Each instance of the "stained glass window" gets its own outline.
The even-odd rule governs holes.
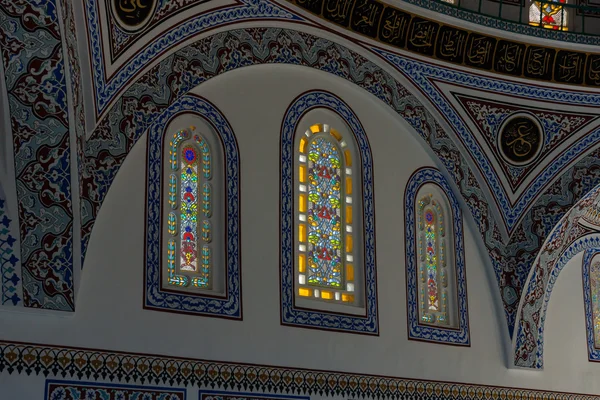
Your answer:
[[[167,214],[167,232],[169,236],[167,243],[167,281],[169,285],[181,287],[193,287],[203,289],[211,289],[211,250],[212,232],[210,219],[212,215],[211,198],[211,156],[208,144],[200,135],[196,133],[194,127],[175,133],[169,144],[169,166],[170,170],[168,182],[168,204],[172,211]]]
[[[420,318],[422,323],[441,325],[447,325],[449,321],[448,300],[448,273],[446,259],[446,239],[443,210],[438,201],[434,199],[432,194],[427,194],[418,201],[418,217],[419,247],[419,302]]]
[[[299,296],[349,304],[355,302],[355,289],[353,213],[353,193],[352,152],[340,133],[326,124],[318,124],[310,127],[300,138],[297,156],[298,163],[297,232],[298,237],[297,266],[297,284]]]
[[[590,290],[592,309],[592,318],[594,337],[594,346],[600,350],[600,262],[596,262],[591,265],[589,273],[590,283]]]
[[[567,3],[567,0],[550,0],[542,2],[538,1],[533,1],[530,6],[529,13],[529,21],[530,25],[539,26],[550,29],[557,30],[568,30],[568,12],[563,5]]]

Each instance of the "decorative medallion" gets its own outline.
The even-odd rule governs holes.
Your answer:
[[[150,20],[156,7],[157,1],[155,0],[109,0],[111,4],[111,8],[115,19],[118,23],[120,27],[129,32],[142,30]]]
[[[498,144],[502,158],[507,162],[513,165],[521,166],[526,165],[535,160],[541,151],[544,140],[543,128],[535,116],[529,113],[519,112],[508,116],[499,129]]]

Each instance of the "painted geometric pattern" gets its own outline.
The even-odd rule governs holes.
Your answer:
[[[233,130],[225,118],[213,104],[197,96],[183,96],[161,113],[148,132],[148,162],[146,224],[146,259],[145,282],[146,286],[144,304],[146,308],[206,315],[216,315],[224,317],[238,319],[242,318],[241,290],[239,212],[239,154]],[[226,228],[225,245],[226,253],[224,270],[227,276],[226,296],[222,298],[209,297],[201,294],[179,293],[161,290],[161,240],[162,224],[166,222],[161,220],[161,194],[163,167],[163,139],[166,127],[172,117],[184,111],[191,112],[204,118],[214,127],[224,147],[225,163],[225,177],[226,221],[222,224]]]
[[[454,195],[451,188],[441,173],[436,169],[427,167],[420,169],[413,174],[406,187],[404,200],[406,260],[408,319],[409,338],[435,342],[469,346],[470,341],[467,297],[462,215],[458,201]],[[416,197],[420,188],[427,183],[437,184],[445,193],[450,203],[452,215],[448,219],[454,223],[446,234],[454,238],[454,251],[455,263],[458,313],[458,329],[452,329],[420,323],[419,312],[419,296],[417,279],[418,269],[418,259],[416,244],[418,242],[415,230],[417,226],[415,211]]]
[[[6,200],[0,197],[0,277],[2,280],[1,292],[2,300],[0,304],[17,305],[20,300],[17,292],[20,279],[17,273],[17,264],[19,260],[14,251],[14,246],[17,240],[10,234],[10,225],[12,221],[8,217],[6,207]]]
[[[0,342],[0,372],[68,378],[99,380],[135,381],[143,385],[147,383],[175,386],[197,386],[258,392],[327,396],[340,396],[358,398],[411,400],[448,399],[462,400],[519,399],[538,399],[575,400],[600,399],[600,396],[456,383],[382,376],[296,368],[177,358],[93,349],[84,349],[48,346],[41,346],[31,343],[14,344],[9,342]]]
[[[511,104],[498,101],[491,101],[476,97],[456,93],[452,93],[472,121],[479,129],[479,133],[484,138],[508,180],[513,191],[521,185],[533,169],[539,165],[544,160],[544,156],[552,152],[583,128],[597,118],[597,114],[568,112],[557,112],[549,110]],[[514,166],[503,161],[498,151],[497,140],[498,132],[502,123],[511,113],[528,111],[541,122],[545,137],[541,150],[542,157],[538,157],[536,161],[525,166]]]
[[[584,299],[584,309],[586,321],[588,360],[593,361],[600,362],[600,264],[597,257],[600,252],[600,248],[590,248],[585,251],[583,259],[582,272]]]
[[[375,253],[372,155],[366,134],[356,115],[342,100],[327,92],[314,91],[305,94],[295,100],[286,113],[282,127],[281,138],[281,212],[280,216],[281,228],[281,323],[288,325],[315,327],[326,329],[378,335],[377,287],[375,265]],[[348,125],[353,133],[360,155],[362,173],[363,215],[364,242],[365,298],[366,317],[344,315],[313,310],[295,308],[294,278],[295,279],[294,263],[295,245],[293,232],[294,222],[293,197],[294,176],[293,161],[295,152],[293,146],[297,125],[304,114],[309,110],[319,106],[328,108],[338,113]],[[355,184],[361,184],[359,179]]]
[[[73,217],[71,199],[71,188],[70,155],[65,70],[56,1],[34,2],[19,0],[0,0],[0,43],[8,93],[13,139],[20,233],[24,306],[69,311],[74,310],[73,286]]]
[[[278,395],[258,394],[238,392],[223,392],[217,391],[199,390],[199,400],[310,400],[310,397],[304,396],[288,396]]]
[[[45,396],[44,400],[141,400],[186,400],[186,389],[178,389],[112,384],[103,384],[90,382],[46,380]]]
[[[103,51],[103,37],[101,31],[99,17],[100,0],[84,2],[88,25],[89,46],[91,54],[96,111],[97,116],[105,112],[112,101],[116,99],[122,88],[138,73],[148,65],[149,60],[153,60],[166,51],[187,39],[203,32],[229,23],[260,19],[267,19],[301,21],[305,19],[267,0],[239,0],[233,5],[205,12],[190,19],[155,37],[146,45],[132,56],[127,62],[111,75],[106,72],[105,65],[106,58]]]

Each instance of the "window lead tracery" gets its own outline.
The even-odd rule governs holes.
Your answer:
[[[211,289],[211,251],[212,231],[210,218],[212,214],[210,181],[212,176],[211,169],[211,156],[208,144],[199,134],[195,132],[195,126],[176,132],[169,144],[169,161],[170,166],[168,202],[173,211],[168,213],[167,220],[168,233],[170,237],[167,244],[167,265],[168,283],[173,286],[186,287],[190,285],[196,288]]]
[[[355,300],[355,286],[353,222],[353,196],[352,153],[341,134],[326,124],[315,124],[310,127],[300,139],[297,155],[298,165],[298,218],[298,255],[297,280],[299,296],[352,304]]]

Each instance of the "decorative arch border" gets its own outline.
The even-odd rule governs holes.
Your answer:
[[[232,128],[227,120],[217,107],[207,100],[195,95],[185,95],[177,100],[158,117],[148,131],[147,156],[146,219],[144,292],[144,308],[153,310],[184,313],[236,319],[242,319],[241,249],[239,204],[240,200],[240,165],[238,145]],[[176,293],[161,289],[161,199],[162,193],[161,188],[163,156],[163,142],[169,122],[176,116],[185,112],[192,113],[204,118],[214,129],[223,146],[225,190],[225,240],[226,258],[225,269],[226,281],[224,298],[209,296],[204,294]]]
[[[555,227],[539,252],[525,285],[518,310],[513,343],[513,361],[515,366],[536,369],[543,369],[543,363],[544,327],[549,300],[555,283],[560,273],[569,260],[579,253],[596,247],[600,248],[600,234],[580,224],[579,221],[585,211],[592,203],[600,192],[599,185],[583,197],[561,220]]]
[[[600,248],[595,248],[585,249],[582,266],[582,278],[583,288],[584,308],[586,323],[587,346],[588,352],[588,361],[600,362],[600,349],[595,346],[593,315],[593,307],[591,295],[590,269],[592,261],[596,255],[600,254]]]
[[[345,102],[331,93],[321,90],[316,90],[303,93],[295,99],[286,112],[282,123],[280,149],[281,162],[280,177],[281,200],[280,205],[280,280],[281,323],[285,325],[373,335],[379,335],[375,246],[375,220],[372,155],[367,135],[357,116]],[[362,186],[362,226],[364,242],[365,316],[357,316],[313,309],[298,308],[295,304],[294,281],[294,199],[294,175],[293,171],[294,147],[294,138],[297,133],[297,125],[305,114],[316,108],[330,109],[345,121],[354,135],[361,164],[361,174],[356,183]]]
[[[470,336],[464,248],[464,238],[462,216],[459,203],[450,186],[439,170],[431,167],[423,167],[414,172],[407,184],[405,192],[404,207],[405,223],[407,306],[407,327],[409,339],[465,346],[470,346]],[[427,183],[434,184],[441,188],[448,200],[452,213],[452,232],[446,233],[454,236],[455,263],[459,328],[455,329],[419,324],[419,317],[417,292],[417,272],[418,268],[415,261],[417,257],[415,223],[416,219],[415,212],[415,201],[420,188]]]

